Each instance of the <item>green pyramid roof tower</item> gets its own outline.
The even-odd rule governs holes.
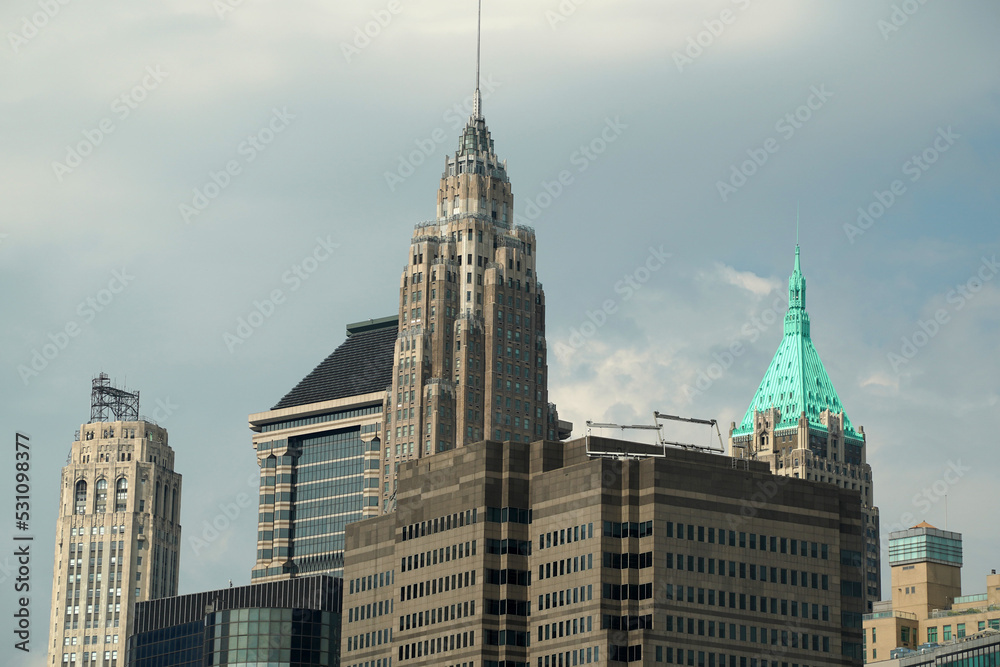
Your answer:
[[[864,442],[864,437],[855,430],[848,417],[810,337],[810,322],[806,307],[806,281],[801,271],[799,246],[796,245],[793,272],[789,279],[789,306],[784,321],[784,336],[742,421],[731,435],[737,436],[754,433],[754,412],[764,412],[772,407],[780,410],[781,420],[774,428],[795,427],[803,411],[812,429],[826,431],[819,415],[825,410],[843,414],[844,437]]]

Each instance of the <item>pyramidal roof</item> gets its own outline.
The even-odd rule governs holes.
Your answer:
[[[773,407],[780,410],[781,420],[774,428],[791,427],[796,425],[803,411],[811,425],[824,430],[820,418],[822,411],[829,410],[834,413],[842,413],[845,437],[863,440],[862,436],[856,432],[848,417],[810,337],[810,322],[806,307],[806,281],[801,272],[799,246],[796,244],[793,274],[789,277],[789,306],[784,321],[784,336],[742,421],[733,435],[751,434],[754,428],[754,412],[763,412]]]

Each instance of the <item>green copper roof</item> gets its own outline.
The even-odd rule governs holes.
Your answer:
[[[822,429],[820,413],[827,409],[834,413],[844,412],[843,406],[811,340],[809,315],[806,311],[806,281],[800,270],[799,248],[797,244],[795,251],[794,269],[789,281],[789,306],[785,317],[783,338],[742,421],[732,435],[749,434],[753,432],[755,411],[763,412],[773,407],[780,409],[781,419],[776,428],[795,427],[803,410],[810,423]],[[844,419],[844,436],[861,440],[862,436],[856,432],[845,412]]]

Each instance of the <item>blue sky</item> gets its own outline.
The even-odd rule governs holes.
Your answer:
[[[582,435],[584,420],[650,423],[654,411],[739,422],[779,341],[787,277],[792,269],[797,205],[813,339],[853,423],[864,426],[884,528],[927,521],[965,534],[965,593],[981,592],[1000,539],[986,518],[1000,472],[994,452],[1000,387],[998,240],[998,10],[992,2],[584,1],[486,1],[483,37],[484,114],[513,183],[516,212],[538,232],[538,274],[547,295],[551,398]],[[167,426],[184,482],[181,593],[248,582],[255,546],[255,513],[249,509],[207,548],[196,551],[188,541],[242,492],[255,469],[246,415],[267,409],[343,340],[345,323],[391,314],[413,224],[431,218],[444,156],[455,148],[474,82],[475,2],[350,3],[184,0],[146,9],[112,2],[68,3],[40,19],[43,3],[15,0],[0,7],[3,211],[0,215],[0,270],[6,285],[0,413],[9,442],[20,429],[36,441],[33,494],[35,651],[12,664],[41,665],[48,614],[58,476],[76,429],[88,418],[89,378],[102,371],[142,392],[142,410]],[[284,301],[239,345],[225,337],[276,289]],[[74,325],[77,332],[37,375],[24,373],[36,351]],[[331,251],[324,262],[304,262],[324,242]]]

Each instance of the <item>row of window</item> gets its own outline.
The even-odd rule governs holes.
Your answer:
[[[797,556],[828,559],[829,545],[808,541],[753,533],[739,532],[719,528],[718,533],[718,544],[733,547],[745,548]],[[716,529],[712,527],[698,526],[680,523],[666,522],[667,537],[691,541],[706,542],[712,544],[716,543]]]
[[[540,594],[538,597],[538,607],[539,611],[592,600],[593,588],[592,583],[588,585],[561,590],[552,593]]]
[[[388,586],[394,584],[394,571],[390,570],[350,580],[349,585],[349,593],[352,594],[369,590],[373,590],[384,586]]]
[[[603,535],[606,537],[623,538],[639,538],[653,536],[653,523],[651,520],[643,522],[615,522],[605,521],[603,527]]]
[[[268,432],[301,426],[353,418],[368,415],[382,413],[382,404],[321,415],[266,424],[261,427],[261,432]],[[284,440],[257,443],[257,451],[265,451],[277,446],[284,446]]]
[[[389,614],[393,612],[394,601],[391,599],[382,601],[357,606],[348,609],[349,623]]]
[[[640,553],[617,553],[603,552],[602,559],[602,567],[619,570],[622,569],[644,569],[652,566],[652,551]]]
[[[587,554],[581,556],[563,559],[539,565],[539,580],[547,579],[551,577],[574,573],[583,570],[588,570],[593,568],[593,554]]]
[[[455,620],[476,615],[475,600],[435,608],[425,611],[414,612],[400,616],[399,621],[399,630],[403,631]]]
[[[666,569],[675,569],[682,570],[727,576],[727,562],[729,577],[765,582],[787,585],[806,587],[825,590],[829,589],[829,575],[792,569],[771,567],[757,564],[700,557],[689,555],[680,554],[676,554],[676,562],[674,553],[666,553]]]
[[[397,652],[398,661],[401,661],[469,647],[475,646],[475,630],[405,644],[398,647]]]
[[[527,586],[531,586],[531,572],[509,568],[500,570],[490,569],[485,569],[485,583],[495,585],[506,585]]]
[[[786,616],[799,617],[799,602],[764,596],[750,595],[743,593],[728,592],[728,608],[755,611],[767,613],[769,607],[772,614]],[[674,584],[661,584],[660,590],[664,599],[685,602],[685,590],[687,603],[726,607],[727,598],[726,591],[676,585],[676,599]],[[811,615],[814,620],[819,620],[821,613],[823,622],[829,620],[829,607],[825,605],[811,604]],[[808,618],[810,614],[810,603],[802,602],[801,607],[801,618]]]
[[[532,510],[512,507],[497,508],[493,507],[486,507],[486,518],[487,522],[502,523],[509,523],[530,524],[532,521]]]
[[[378,646],[392,642],[391,629],[386,628],[347,637],[346,644],[346,649],[348,652]]]
[[[652,584],[616,584],[602,583],[602,598],[609,600],[644,600],[652,598]]]
[[[798,648],[809,650],[811,641],[812,650],[817,651],[829,652],[830,640],[828,636],[797,632],[795,629],[789,630],[787,625],[780,629],[754,626],[728,624],[728,640],[765,645]],[[727,624],[723,622],[708,621],[680,616],[676,616],[676,633],[727,639]],[[666,632],[673,632],[675,628],[674,617],[666,615]]]
[[[402,528],[402,541],[413,539],[467,525],[477,523],[478,515],[477,509],[473,509],[460,512],[426,521],[410,524]]]
[[[530,646],[530,634],[528,631],[510,630],[498,630],[484,629],[484,644],[491,646],[509,646],[526,647]]]
[[[530,616],[530,602],[514,599],[484,599],[484,614],[504,616],[504,615],[523,616]]]
[[[497,539],[486,539],[486,550],[488,554],[500,555],[504,555],[508,554],[513,555],[530,556],[531,552],[532,542],[527,540],[509,539],[495,540]]]
[[[580,665],[600,662],[600,646],[583,648],[537,657],[537,667],[570,667],[570,665]]]
[[[593,523],[586,524],[544,533],[539,536],[539,549],[545,549],[579,541],[585,539],[593,538]]]
[[[555,639],[587,632],[592,632],[593,628],[592,617],[586,616],[555,622],[542,624],[537,627],[538,636],[536,640],[541,641]]]
[[[476,554],[476,539],[462,543],[454,544],[449,547],[445,547],[404,557],[401,560],[401,571],[406,572],[424,567],[452,561]]]
[[[400,602],[445,592],[459,588],[476,585],[476,570],[466,572],[420,582],[403,586],[400,590]]]

